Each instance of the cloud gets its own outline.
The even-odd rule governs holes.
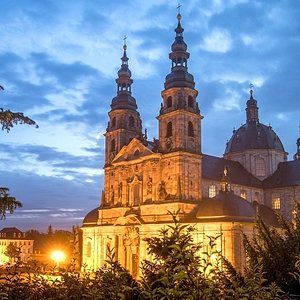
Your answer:
[[[215,28],[205,36],[203,37],[203,41],[200,45],[200,48],[207,51],[212,52],[216,52],[225,53],[231,50],[233,42],[230,32],[227,30],[222,29],[218,28]]]

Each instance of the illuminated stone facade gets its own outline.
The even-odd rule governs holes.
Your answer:
[[[33,247],[34,241],[30,239],[26,238],[25,233],[20,231],[20,230],[15,227],[5,227],[7,228],[3,228],[0,232],[0,265],[2,265],[8,263],[12,263],[17,261],[22,262],[27,262],[33,252]],[[12,258],[6,255],[7,246],[9,245],[12,244],[18,249],[20,254],[18,258]]]
[[[136,101],[131,92],[132,81],[125,44],[121,67],[118,73],[117,84],[117,94],[112,101],[108,125],[105,135],[106,142],[104,176],[104,188],[100,206],[88,213],[83,222],[83,242],[82,261],[85,266],[94,270],[102,266],[107,256],[108,247],[114,250],[116,257],[135,277],[139,277],[139,268],[143,259],[151,259],[147,253],[146,237],[157,236],[160,229],[172,224],[172,219],[169,213],[179,211],[180,222],[194,226],[194,241],[207,244],[209,236],[222,235],[217,241],[219,250],[240,270],[244,267],[245,259],[242,242],[242,231],[248,235],[252,234],[256,215],[260,214],[268,224],[276,226],[276,219],[271,207],[273,206],[291,220],[294,200],[299,200],[300,166],[298,156],[291,162],[286,161],[286,153],[278,137],[271,128],[259,123],[257,103],[252,94],[247,102],[247,120],[245,125],[235,132],[226,147],[224,159],[204,154],[201,150],[201,115],[193,76],[188,71],[187,64],[189,56],[183,37],[183,29],[180,22],[182,16],[178,15],[178,25],[175,30],[176,34],[169,56],[172,63],[170,72],[166,77],[162,94],[162,101],[158,118],[159,138],[148,141],[146,131],[142,133],[142,122],[137,109]],[[290,179],[282,180],[287,171]],[[279,187],[277,183],[278,178],[283,182]]]

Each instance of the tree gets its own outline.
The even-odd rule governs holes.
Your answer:
[[[16,198],[9,195],[9,189],[4,187],[0,187],[0,220],[6,219],[6,214],[8,211],[11,215],[15,210],[16,208],[20,208],[22,207],[22,203],[16,199]]]
[[[23,113],[19,112],[13,112],[9,110],[5,110],[0,107],[0,123],[2,126],[2,130],[9,132],[12,127],[16,124],[23,124],[36,125],[35,121],[34,121],[28,117],[23,115]],[[0,187],[0,220],[6,219],[6,212],[8,211],[12,214],[16,208],[22,207],[22,203],[15,198],[8,194],[9,189],[5,187]],[[0,85],[0,91],[4,91],[4,86]]]
[[[35,125],[37,126],[35,121],[26,116],[24,116],[24,114],[20,112],[13,112],[8,109],[6,110],[0,107],[0,123],[2,126],[2,130],[6,130],[8,133],[12,127],[17,124],[22,124]],[[0,91],[2,91],[4,90],[3,86],[0,85]]]
[[[260,219],[258,219],[256,227],[256,236],[251,240],[244,236],[244,243],[248,258],[249,271],[253,270],[259,264],[260,264],[265,275],[266,283],[270,284],[273,282],[285,292],[291,295],[296,295],[300,298],[300,283],[295,276],[298,271],[298,262],[300,255],[300,218],[299,213],[297,213],[292,223],[288,222],[282,217],[278,215],[278,219],[281,229],[279,230],[267,225]],[[299,211],[300,205],[296,203],[298,212]]]
[[[12,243],[10,243],[6,248],[5,252],[4,253],[8,258],[9,256],[10,261],[13,262],[14,262],[20,258],[21,251],[20,247],[18,247]]]

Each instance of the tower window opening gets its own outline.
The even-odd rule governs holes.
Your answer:
[[[167,124],[167,128],[166,137],[171,137],[172,135],[172,122],[170,122]]]
[[[194,100],[192,96],[188,96],[188,107],[194,107]]]
[[[115,139],[114,138],[111,142],[111,146],[110,149],[111,147],[111,152],[115,151],[115,145],[116,147],[115,143]]]
[[[124,83],[123,82],[121,90],[126,90],[126,84]]]
[[[133,117],[131,115],[129,118],[129,127],[134,127],[135,123],[135,121]]]
[[[194,137],[194,130],[192,122],[189,122],[188,125],[188,136],[190,137]]]
[[[111,125],[113,127],[117,126],[116,125],[116,117],[113,117]]]
[[[172,107],[172,98],[170,95],[167,99],[166,104],[167,104],[167,108],[168,108]]]

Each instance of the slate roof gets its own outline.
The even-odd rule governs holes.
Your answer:
[[[294,160],[295,161],[291,161],[283,162],[279,163],[278,166],[277,170],[269,177],[263,181],[263,184],[264,188],[269,188],[284,187],[298,185],[300,184],[300,161]]]
[[[255,187],[262,188],[262,182],[255,177],[250,173],[238,162],[204,154],[203,153],[202,168],[202,178],[209,179],[219,181],[222,177],[225,165],[228,172],[228,176],[232,184],[237,184]]]
[[[237,130],[234,130],[233,134],[226,147],[225,154],[235,152],[240,152],[251,149],[274,149],[285,152],[283,145],[281,141],[277,135],[273,130],[271,126],[267,126],[261,123],[247,123],[243,125]]]
[[[255,218],[255,211],[252,205],[246,200],[236,195],[231,191],[220,191],[218,195],[215,197],[203,200],[199,205],[197,215],[196,213],[196,218],[205,222],[217,221],[234,222],[253,222]]]
[[[98,211],[100,207],[98,207],[94,209],[89,212],[85,217],[83,221],[83,225],[84,227],[91,226],[95,226],[97,224],[98,216]]]

